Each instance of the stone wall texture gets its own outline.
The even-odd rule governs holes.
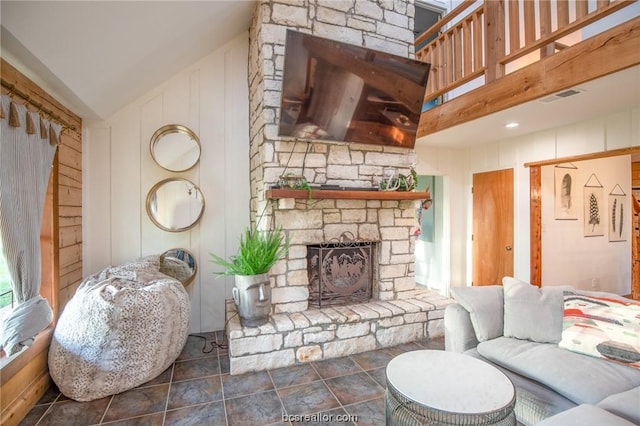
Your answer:
[[[288,258],[278,263],[271,272],[274,313],[301,312],[307,309],[306,245],[329,241],[348,231],[357,239],[377,241],[377,266],[374,276],[373,299],[390,300],[414,297],[415,291],[414,268],[414,240],[412,234],[418,224],[415,218],[416,201],[340,200],[266,200],[265,191],[287,173],[303,175],[310,184],[334,184],[351,187],[372,187],[380,177],[392,172],[408,174],[415,159],[415,153],[408,149],[357,144],[311,142],[277,137],[285,48],[286,30],[290,29],[406,57],[414,57],[413,32],[414,5],[412,0],[260,0],[257,5],[250,31],[249,75],[250,95],[250,169],[252,221],[261,229],[282,226],[291,238],[291,250]]]
[[[445,307],[453,301],[430,290],[418,290],[413,298],[401,300],[382,301],[318,309],[309,309],[303,312],[274,314],[266,325],[250,328],[242,327],[236,313],[235,306],[232,301],[227,301],[230,374],[242,374],[248,372],[279,368],[301,363],[325,360],[397,345],[422,339],[440,337],[444,335],[443,317]]]

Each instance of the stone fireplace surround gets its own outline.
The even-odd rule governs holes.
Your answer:
[[[285,173],[302,174],[311,185],[330,184],[353,188],[369,188],[390,171],[407,174],[415,160],[415,153],[409,149],[357,144],[305,142],[277,137],[286,29],[291,29],[413,58],[413,2],[409,0],[261,0],[257,5],[250,31],[249,61],[250,109],[250,152],[251,216],[261,230],[281,226],[291,240],[289,256],[274,266],[270,272],[272,291],[273,314],[269,323],[257,328],[242,328],[232,302],[227,302],[227,334],[229,341],[231,374],[235,374],[331,358],[441,335],[443,311],[450,300],[434,292],[416,287],[414,272],[414,258],[417,200],[350,199],[268,198],[267,191]],[[372,296],[371,302],[354,305],[312,309],[308,307],[307,246],[338,239],[346,231],[359,240],[376,241]]]

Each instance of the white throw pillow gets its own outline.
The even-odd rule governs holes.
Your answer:
[[[462,287],[451,288],[451,292],[454,299],[470,313],[470,318],[478,341],[482,342],[502,336],[503,332],[503,290],[502,286],[496,285],[490,286]]]
[[[547,287],[541,288],[510,277],[503,277],[504,297],[504,336],[544,343],[559,343],[562,336],[562,325],[564,302],[564,291],[571,287]]]

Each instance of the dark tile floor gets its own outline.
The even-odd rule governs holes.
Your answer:
[[[222,343],[223,334],[219,331],[189,337],[181,354],[173,365],[158,377],[139,387],[113,396],[89,402],[76,402],[65,397],[55,388],[48,391],[23,421],[21,425],[148,425],[296,425],[309,424],[320,425],[331,424],[384,425],[384,392],[386,384],[385,369],[388,362],[395,356],[406,351],[420,349],[444,349],[444,339],[421,341],[334,359],[241,375],[230,375],[228,354]],[[287,418],[286,415],[316,415],[311,418]]]

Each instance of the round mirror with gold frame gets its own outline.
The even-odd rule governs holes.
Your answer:
[[[151,155],[155,162],[161,167],[166,170],[174,172],[180,172],[188,170],[195,166],[199,160],[201,152],[201,148],[199,138],[192,130],[185,126],[176,124],[169,124],[158,129],[152,136],[150,142],[150,149]]]
[[[192,253],[186,249],[180,248],[174,248],[166,251],[160,255],[160,272],[161,272],[176,279],[182,283],[185,287],[193,281],[197,272],[197,263]]]
[[[181,178],[169,178],[159,182],[150,189],[146,201],[146,208],[148,216],[154,224],[165,231],[174,232],[179,232],[187,230],[196,225],[202,216],[205,205],[205,201],[202,193],[198,186],[187,179]]]

